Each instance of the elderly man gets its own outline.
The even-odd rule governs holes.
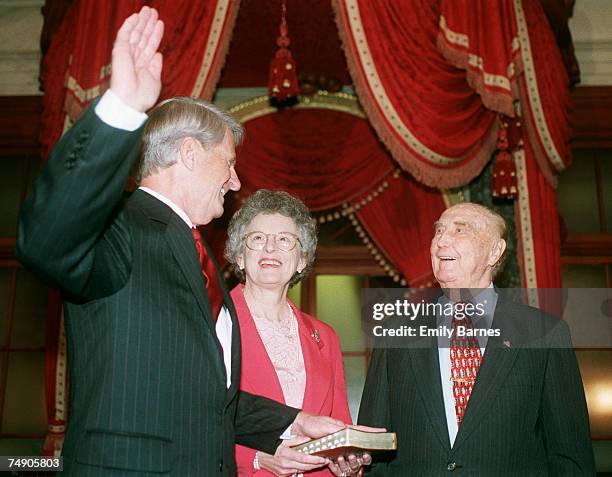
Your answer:
[[[155,10],[146,7],[126,20],[118,32],[113,51],[111,89],[90,109],[56,146],[38,180],[33,196],[26,201],[21,216],[17,251],[19,259],[63,291],[71,386],[69,423],[64,451],[64,476],[135,476],[159,474],[178,476],[226,476],[235,475],[234,442],[277,454],[292,462],[296,473],[328,463],[325,459],[300,454],[277,443],[280,435],[290,430],[296,435],[318,437],[345,427],[337,420],[313,416],[240,391],[240,340],[235,311],[219,269],[196,227],[222,215],[225,193],[241,187],[234,168],[234,146],[241,138],[242,128],[234,119],[210,104],[189,98],[173,98],[154,108],[143,133],[141,127],[147,118],[144,112],[155,104],[161,88],[162,56],[157,50],[164,30]],[[122,192],[142,132],[141,188],[124,201]]]
[[[359,417],[359,423],[386,427],[398,433],[398,451],[373,466],[372,474],[394,477],[447,475],[449,471],[472,476],[550,476],[595,474],[585,400],[579,371],[565,323],[539,310],[508,300],[492,286],[493,273],[503,256],[506,246],[506,226],[502,217],[484,206],[466,203],[447,208],[436,223],[430,251],[434,275],[445,293],[437,299],[433,317],[419,316],[417,322],[430,324],[427,328],[454,330],[449,336],[426,337],[418,336],[399,345],[386,343],[374,351],[365,386]],[[448,316],[443,312],[446,304],[454,311]],[[470,303],[472,313],[464,313]]]

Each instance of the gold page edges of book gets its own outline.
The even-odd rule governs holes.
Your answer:
[[[367,452],[371,454],[379,452],[394,450],[397,448],[397,440],[396,433],[388,432],[368,432],[347,428],[338,432],[302,443],[291,447],[299,452],[335,459],[339,456],[347,456],[351,454],[357,455],[361,453]]]

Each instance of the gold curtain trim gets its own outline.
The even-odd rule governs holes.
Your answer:
[[[515,203],[515,207],[518,218],[519,224],[518,230],[520,234],[519,240],[517,240],[519,247],[519,258],[522,263],[522,274],[524,278],[524,286],[528,291],[528,303],[532,306],[538,307],[538,295],[532,291],[537,291],[537,278],[531,215],[528,179],[527,174],[525,153],[522,148],[513,152],[513,156],[516,166],[517,171],[518,193],[518,199]]]
[[[201,65],[194,87],[191,94],[192,97],[202,97],[203,90],[207,79],[210,75],[214,58],[219,48],[219,44],[222,40],[222,34],[224,30],[225,19],[230,7],[230,0],[218,0],[211,26],[211,32],[207,43],[203,53]]]
[[[533,114],[534,122],[543,145],[548,156],[555,167],[559,172],[563,171],[566,167],[551,137],[546,121],[540,97],[532,54],[528,30],[521,0],[514,0],[514,4],[516,17],[519,40],[522,50],[522,59],[524,75],[527,86],[529,103],[530,108]]]
[[[60,323],[60,332],[58,342],[58,348],[56,360],[55,389],[55,421],[66,421],[67,415],[67,360],[66,341],[64,317],[63,310]]]
[[[95,98],[101,94],[101,85],[99,84],[93,87],[88,89],[84,89],[77,81],[73,76],[69,75],[67,79],[66,85],[67,89],[71,91],[78,100],[82,103],[87,102]]]
[[[376,99],[380,113],[384,116],[386,120],[411,148],[431,162],[441,165],[452,165],[460,161],[464,158],[453,159],[436,153],[420,142],[403,123],[388,97],[375,67],[375,63],[373,59],[361,20],[358,0],[345,0],[350,28],[355,39],[354,43],[360,59],[360,65],[364,72],[369,87]]]
[[[329,93],[322,90],[311,96],[300,95],[298,102],[292,109],[324,109],[342,112],[366,119],[366,115],[359,104],[356,96],[346,93]],[[267,115],[277,113],[278,109],[269,105],[269,98],[267,95],[253,98],[242,102],[229,108],[228,112],[242,123],[244,123]]]
[[[474,54],[466,52],[468,64],[482,73],[482,78],[485,85],[504,89],[512,93],[511,81],[515,74],[516,68],[512,60],[507,67],[507,76],[497,75],[485,72],[483,64],[484,64],[483,58]],[[444,16],[440,16],[439,26],[447,42],[465,48],[469,48],[469,39],[467,35],[460,34],[449,29]],[[512,41],[512,53],[517,52],[520,47],[520,42],[516,36]]]

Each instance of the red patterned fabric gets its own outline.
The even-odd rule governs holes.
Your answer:
[[[441,192],[419,184],[407,175],[394,173],[394,163],[380,143],[366,120],[347,113],[319,109],[285,110],[248,121],[244,124],[246,131],[246,138],[238,153],[237,172],[243,185],[239,197],[244,198],[260,188],[283,189],[299,197],[314,211],[343,207],[355,214],[379,249],[404,276],[411,285],[417,286],[431,281],[431,265],[428,251],[434,223],[445,207]]]
[[[211,307],[213,321],[217,321],[223,302],[223,295],[217,274],[217,270],[204,245],[200,231],[195,227],[192,228],[192,233],[204,279],[207,293]]]
[[[451,379],[453,383],[453,394],[455,401],[455,408],[458,427],[459,429],[463,420],[482,360],[482,356],[479,344],[477,340],[474,336],[466,336],[466,331],[473,329],[471,318],[467,315],[462,319],[458,319],[453,316],[452,323],[452,327],[453,333],[450,346],[451,370]],[[464,336],[458,336],[458,329],[463,329],[462,333]]]

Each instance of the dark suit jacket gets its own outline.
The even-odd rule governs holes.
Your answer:
[[[360,407],[359,424],[385,427],[398,434],[398,452],[382,457],[373,467],[371,475],[398,476],[441,476],[450,474],[476,476],[595,476],[586,405],[579,371],[566,324],[562,321],[533,308],[510,302],[499,296],[492,327],[501,329],[501,337],[490,337],[465,416],[452,449],[449,441],[441,384],[437,340],[428,338],[427,343],[405,348],[376,349],[373,354]]]
[[[150,475],[197,476],[234,475],[234,441],[274,453],[279,435],[290,425],[298,411],[239,391],[241,364],[240,334],[236,314],[223,279],[219,273],[225,301],[233,320],[231,388],[226,389],[226,374],[194,242],[189,227],[170,208],[143,191],[136,191],[127,201],[120,198],[132,162],[128,159],[139,142],[140,132],[119,131],[102,123],[91,108],[57,145],[37,181],[33,196],[26,201],[20,220],[17,250],[19,259],[65,293],[65,315],[71,388],[69,423],[64,449],[64,474],[82,477],[104,475]]]

